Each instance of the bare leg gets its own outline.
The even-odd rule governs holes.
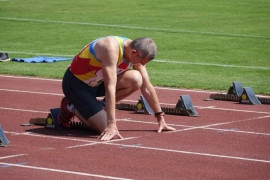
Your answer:
[[[142,86],[142,77],[140,73],[136,70],[128,70],[123,73],[119,75],[118,75],[117,79],[116,94],[116,102],[120,101],[120,100],[125,98],[137,90]]]
[[[99,112],[92,116],[87,120],[76,110],[75,109],[75,113],[79,120],[81,120],[89,129],[94,130],[101,133],[107,126],[107,118],[106,111],[104,110],[99,111]]]
[[[117,77],[116,94],[116,101],[123,99],[128,96],[135,91],[139,89],[142,85],[142,77],[140,73],[136,70],[129,70],[122,73]],[[85,124],[86,124],[89,129],[94,130],[95,130],[101,133],[107,126],[107,115],[105,110],[102,110],[89,118],[87,120],[81,116],[81,114],[76,110],[75,109],[75,113],[78,118]]]

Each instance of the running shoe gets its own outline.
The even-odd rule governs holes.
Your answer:
[[[65,128],[69,128],[70,126],[71,119],[74,117],[74,113],[70,111],[67,107],[71,102],[70,102],[68,98],[64,97],[61,102],[61,104],[57,119],[58,124],[61,126]]]

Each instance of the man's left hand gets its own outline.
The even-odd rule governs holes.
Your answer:
[[[167,125],[165,121],[164,117],[160,117],[159,122],[158,120],[159,124],[159,128],[157,132],[159,133],[163,131],[173,131],[177,130],[173,127]]]

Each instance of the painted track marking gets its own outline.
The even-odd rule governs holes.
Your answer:
[[[74,171],[71,171],[59,169],[46,168],[46,167],[31,166],[27,165],[19,164],[10,163],[0,162],[0,164],[13,167],[17,167],[30,169],[39,170],[55,172],[63,173],[68,174],[78,175],[83,176],[94,177],[107,179],[124,180],[128,180],[127,178],[123,178],[117,177],[109,176],[94,174],[87,173]]]
[[[90,23],[92,22],[81,22],[63,21],[55,20],[35,19],[24,18],[12,17],[5,17],[1,16],[0,19],[10,21],[16,21],[40,23],[49,23],[62,24],[81,25],[91,26],[108,27],[115,28],[134,29],[138,29],[142,30],[163,32],[172,33],[186,33],[197,34],[206,35],[225,36],[233,37],[246,38],[253,38],[270,39],[270,37],[266,36],[262,36],[245,34],[234,34],[228,33],[212,32],[185,30],[172,29],[156,28],[143,27],[114,24]]]
[[[25,156],[28,154],[18,154],[14,155],[4,156],[0,157],[0,160],[5,159],[17,157]]]
[[[197,155],[201,156],[214,157],[221,158],[232,159],[241,160],[257,162],[266,163],[270,163],[270,160],[266,160],[260,159],[249,158],[233,156],[222,155],[207,153],[194,152],[188,151],[175,150],[171,149],[159,148],[143,146],[134,145],[130,145],[120,144],[112,143],[108,142],[107,144],[118,146],[124,146],[126,147],[143,149],[159,151],[169,152],[185,154]]]
[[[227,111],[244,112],[252,113],[265,114],[270,114],[270,112],[257,111],[243,110],[236,109],[224,108],[220,108],[213,106],[193,106],[199,109],[207,109],[220,110]],[[63,97],[64,96],[63,94],[55,93],[51,93],[36,91],[26,91],[22,90],[6,89],[0,88],[0,91],[13,92],[21,93],[38,94],[46,95],[59,96]],[[125,99],[120,101],[124,102],[128,102],[137,103],[137,100],[133,100]],[[175,104],[165,103],[159,103],[163,105],[175,106]],[[0,107],[0,108],[4,109],[6,107]],[[12,108],[8,108],[11,110],[12,110]],[[27,111],[29,110],[24,110]],[[179,91],[181,91],[180,89]]]

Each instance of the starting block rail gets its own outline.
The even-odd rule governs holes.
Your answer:
[[[215,100],[230,101],[239,102],[241,98],[235,95],[227,94],[218,93],[216,94],[212,94],[209,96],[209,100]],[[258,100],[262,103],[260,104],[270,104],[270,98],[257,96]]]
[[[210,94],[210,98],[205,100],[215,100],[232,101],[237,102],[245,104],[251,104],[255,105],[264,104],[270,104],[270,98],[266,97],[264,97],[256,96],[252,88],[250,87],[242,88],[242,84],[239,82],[233,82],[233,85],[231,86],[230,87],[227,94],[221,93],[214,94]]]
[[[48,118],[35,118],[30,119],[29,124],[31,125],[44,126],[44,127],[53,129],[57,127],[55,126],[47,126],[48,122],[46,121],[52,121],[49,118],[51,117],[49,114]],[[68,129],[88,129],[86,125],[79,121],[71,121],[70,124],[70,128]],[[54,122],[50,123],[50,124],[54,124],[52,123]]]
[[[175,108],[165,107],[161,107],[162,111],[166,114],[175,115],[189,116],[193,116],[195,117],[199,116],[197,112],[193,106],[189,95],[182,95],[184,96],[180,96],[180,98],[177,103]],[[116,104],[116,109],[120,110],[135,111],[135,113],[152,114],[154,114],[152,109],[151,109],[143,96],[140,96],[140,98],[137,104],[128,104],[124,103]]]
[[[162,111],[166,114],[174,115],[191,116],[200,116],[198,115],[191,115],[194,113],[190,110],[186,110],[175,108],[165,107],[161,107]],[[136,107],[136,106],[137,105],[133,104],[119,103],[121,104],[116,104],[116,109],[121,110],[131,111],[135,111]]]

